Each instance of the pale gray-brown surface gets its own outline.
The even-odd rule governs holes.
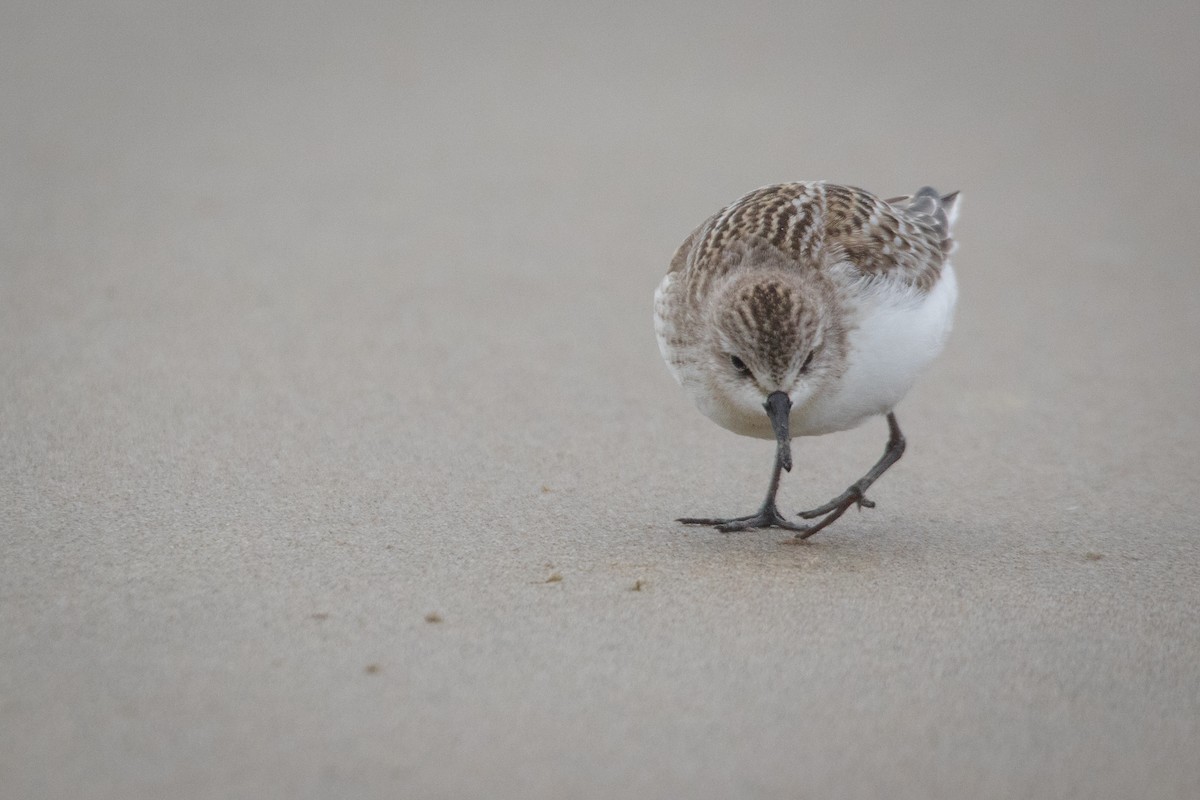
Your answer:
[[[1200,465],[1200,280],[1194,219],[1200,175],[1200,6],[884,5],[815,10],[796,5],[256,4],[6,3],[0,16],[0,789],[4,798],[1198,797],[1200,790],[1200,554],[1195,492]],[[650,323],[651,294],[679,241],[704,217],[753,186],[818,177],[900,195],[924,183],[962,191],[959,322],[945,354],[898,410],[911,449],[872,492],[879,508],[850,515],[805,546],[772,531],[730,536],[674,524],[674,516],[743,510],[758,501],[772,446],[721,431],[692,408],[659,359]],[[829,499],[875,459],[886,437],[882,421],[851,433],[798,442],[780,502],[793,510]]]

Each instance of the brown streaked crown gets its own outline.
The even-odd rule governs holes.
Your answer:
[[[758,367],[774,377],[785,375],[803,342],[811,340],[815,333],[816,321],[811,309],[807,309],[802,297],[782,280],[766,278],[736,288],[722,311],[721,328],[733,335],[741,352],[750,356]]]

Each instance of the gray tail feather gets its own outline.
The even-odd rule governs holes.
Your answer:
[[[958,191],[943,195],[932,187],[926,186],[919,189],[913,195],[891,199],[888,203],[904,209],[909,214],[919,217],[925,217],[935,230],[941,237],[941,248],[944,253],[951,253],[955,245],[952,235],[952,229],[958,214],[960,197]]]

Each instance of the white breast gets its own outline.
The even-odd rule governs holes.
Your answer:
[[[952,267],[947,263],[938,282],[928,294],[866,292],[852,309],[856,327],[849,334],[849,367],[840,382],[793,411],[791,422],[793,435],[817,435],[854,428],[870,416],[887,413],[903,398],[919,374],[941,351],[952,324],[957,294],[956,280]]]

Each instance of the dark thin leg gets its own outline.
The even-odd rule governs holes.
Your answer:
[[[784,447],[778,446],[770,484],[764,503],[756,514],[742,517],[730,518],[680,518],[676,521],[684,524],[717,526],[718,530],[726,533],[751,529],[777,527],[797,532],[802,534],[810,530],[810,526],[796,524],[789,521],[777,510],[776,497],[784,464]]]
[[[806,519],[825,517],[815,526],[807,530],[801,538],[808,538],[830,524],[838,518],[852,505],[868,508],[874,507],[874,503],[865,497],[866,491],[877,479],[901,457],[904,452],[906,444],[904,437],[900,430],[894,413],[888,413],[889,437],[884,454],[868,473],[856,482],[838,497],[819,507],[808,511],[800,512],[799,516]]]

